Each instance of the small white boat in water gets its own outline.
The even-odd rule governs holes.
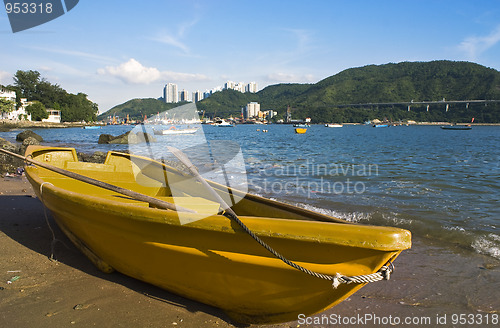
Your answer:
[[[223,121],[219,123],[214,124],[217,126],[220,127],[233,127],[234,125],[226,121]]]
[[[325,123],[325,127],[333,128],[337,128],[344,127],[342,126],[344,125],[340,124],[327,123],[326,125]]]
[[[170,135],[189,134],[195,134],[198,130],[200,128],[187,128],[181,129],[174,126],[169,127],[171,128],[159,130],[154,130],[154,134],[157,135]]]

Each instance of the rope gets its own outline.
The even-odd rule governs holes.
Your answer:
[[[51,248],[51,254],[49,258],[50,261],[57,262],[57,259],[54,258],[55,245],[57,241],[61,242],[65,247],[69,249],[69,248],[64,242],[60,240],[55,237],[55,233],[50,224],[48,218],[47,214],[46,207],[43,201],[43,187],[46,183],[53,186],[53,184],[49,182],[43,182],[40,186],[40,199],[42,203],[45,219],[47,225],[52,235]]]
[[[365,283],[374,282],[382,280],[389,280],[392,272],[394,272],[394,265],[390,261],[378,271],[372,274],[352,276],[345,276],[338,273],[334,276],[324,274],[309,270],[289,260],[275,250],[256,235],[234,214],[227,211],[223,213],[223,215],[233,220],[249,235],[262,246],[276,257],[286,264],[309,275],[319,278],[331,281],[334,289],[336,289],[340,284],[361,283]]]

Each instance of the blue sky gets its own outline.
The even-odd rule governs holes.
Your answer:
[[[17,70],[36,70],[51,83],[56,83],[69,92],[82,92],[99,105],[101,113],[132,98],[161,97],[164,84],[171,82],[190,92],[214,88],[227,80],[248,82],[255,81],[260,89],[276,83],[314,83],[348,68],[393,62],[442,60],[472,61],[500,71],[500,0],[466,0],[328,1],[277,1],[273,0],[235,1],[181,1],[177,0],[115,1],[81,0],[75,8],[59,18],[34,28],[13,34],[5,10],[0,10],[0,84],[13,84],[12,77]]]

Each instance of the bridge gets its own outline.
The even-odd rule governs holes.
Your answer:
[[[430,105],[446,105],[446,111],[448,111],[450,104],[465,104],[465,107],[468,109],[470,104],[483,104],[486,106],[490,103],[500,103],[500,100],[446,100],[444,99],[440,101],[419,101],[397,102],[373,103],[344,104],[338,104],[331,106],[339,108],[348,107],[367,107],[390,106],[407,106],[409,112],[411,110],[411,106],[426,105],[426,110],[429,111]]]

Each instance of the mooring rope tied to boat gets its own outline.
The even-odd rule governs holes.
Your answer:
[[[394,270],[394,266],[390,260],[375,273],[365,275],[349,276],[345,276],[338,273],[334,276],[312,271],[293,262],[283,256],[266,243],[252,231],[238,218],[236,214],[213,188],[208,183],[200,174],[196,167],[182,151],[174,147],[168,146],[167,148],[171,151],[173,155],[177,157],[181,163],[183,163],[194,176],[208,191],[212,193],[214,197],[218,200],[224,210],[222,214],[235,222],[249,235],[262,246],[276,257],[286,264],[298,270],[315,277],[331,281],[334,289],[336,289],[340,284],[361,283],[367,283],[390,279],[390,275]]]
[[[55,233],[50,224],[49,221],[47,214],[46,207],[43,201],[43,186],[46,184],[54,186],[53,185],[53,184],[49,182],[45,181],[40,186],[40,200],[42,204],[43,209],[46,223],[52,235],[51,248],[51,254],[49,258],[50,262],[51,261],[57,262],[57,259],[54,258],[55,246],[56,242],[58,241],[62,243],[65,247],[69,249],[69,248],[64,242],[60,240],[55,237]]]

